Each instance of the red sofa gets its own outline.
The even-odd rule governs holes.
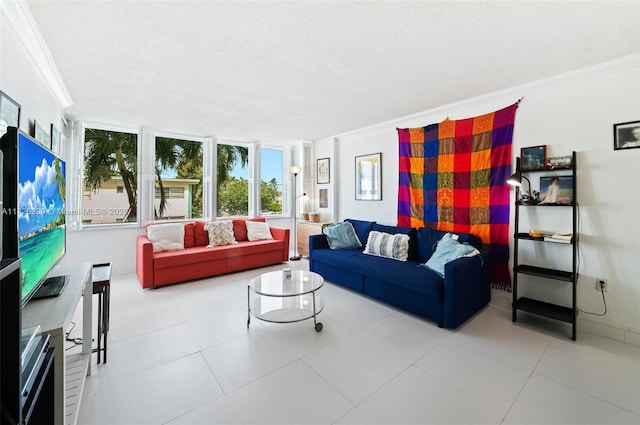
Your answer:
[[[289,247],[290,229],[270,227],[273,240],[249,241],[247,237],[246,219],[233,219],[234,234],[237,244],[211,247],[205,246],[209,243],[208,232],[204,229],[205,221],[198,221],[185,223],[185,250],[162,252],[154,252],[152,242],[144,235],[138,235],[136,245],[136,273],[143,288],[153,288],[164,285],[188,281],[254,268],[286,262],[289,256]],[[248,220],[264,222],[265,218],[255,218]]]

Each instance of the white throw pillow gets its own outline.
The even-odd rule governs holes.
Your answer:
[[[147,237],[152,243],[154,252],[172,251],[183,250],[184,248],[184,223],[168,223],[166,224],[156,224],[147,226]]]
[[[235,240],[232,221],[228,220],[223,220],[221,221],[213,221],[205,223],[205,230],[207,230],[209,235],[209,247],[233,244],[237,244],[237,241]]]
[[[246,221],[247,232],[247,236],[249,241],[265,240],[272,240],[273,238],[271,234],[269,225],[265,222],[260,222]]]

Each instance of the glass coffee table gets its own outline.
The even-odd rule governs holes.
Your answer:
[[[323,328],[323,324],[317,321],[317,315],[324,309],[324,303],[321,297],[315,293],[325,284],[323,277],[313,272],[302,270],[281,271],[281,270],[264,273],[252,279],[249,284],[247,290],[248,311],[247,328],[249,328],[252,313],[255,318],[263,321],[275,323],[293,323],[313,318],[315,329],[319,333]],[[255,295],[252,300],[251,294],[252,290]]]

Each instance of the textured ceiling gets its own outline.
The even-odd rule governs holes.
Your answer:
[[[65,111],[68,116],[106,123],[139,125],[185,134],[270,142],[317,139],[640,52],[640,2],[570,2],[320,1],[57,1],[28,1],[27,3],[75,103]]]

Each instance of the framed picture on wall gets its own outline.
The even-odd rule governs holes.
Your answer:
[[[4,92],[0,91],[0,137],[6,133],[7,127],[14,127],[19,128],[21,106],[17,102],[7,95]]]
[[[48,148],[51,149],[51,137],[49,133],[41,126],[39,124],[35,119],[34,121],[32,135],[39,143]]]
[[[53,152],[58,153],[59,145],[59,141],[60,133],[53,123],[51,124],[50,139],[50,148]]]
[[[614,150],[628,149],[633,148],[640,148],[640,121],[632,121],[634,122],[629,122],[614,124]]]
[[[529,170],[541,170],[545,169],[546,159],[546,145],[540,145],[531,147],[521,148],[521,164],[522,170],[528,171]]]
[[[319,189],[319,207],[322,208],[328,208],[328,189]]]
[[[355,157],[355,200],[382,200],[381,179],[381,152],[372,154]]]
[[[330,183],[330,159],[328,158],[317,159],[317,180],[316,180],[318,184],[326,184]]]

